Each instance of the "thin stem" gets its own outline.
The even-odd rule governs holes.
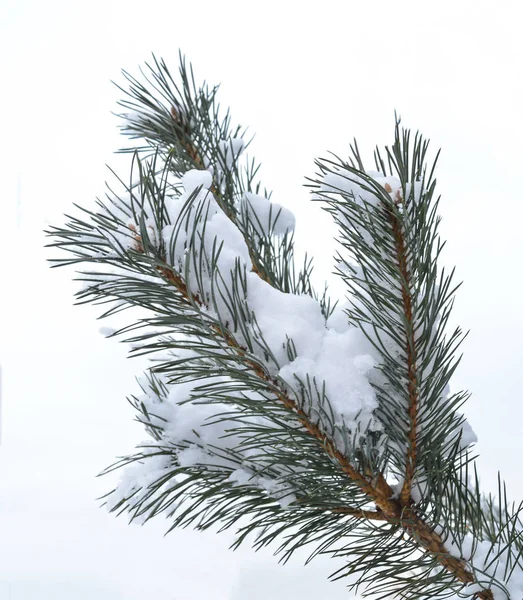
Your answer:
[[[402,506],[408,506],[412,503],[411,494],[417,459],[417,433],[419,400],[417,380],[417,360],[414,335],[413,301],[410,288],[411,276],[407,262],[407,251],[401,223],[393,208],[385,207],[393,233],[396,254],[395,258],[400,274],[402,283],[401,293],[405,326],[405,349],[407,361],[408,411],[409,422],[408,441],[405,469],[405,475],[399,499]],[[396,205],[403,203],[399,189],[394,200]],[[389,184],[385,184],[385,190],[390,193],[392,189]]]

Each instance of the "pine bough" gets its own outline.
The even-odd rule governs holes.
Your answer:
[[[495,497],[482,495],[470,450],[476,436],[459,410],[468,394],[449,392],[449,381],[458,364],[457,350],[464,334],[447,329],[455,290],[453,275],[437,265],[441,249],[433,163],[427,164],[427,141],[396,124],[394,145],[374,152],[375,171],[365,169],[356,142],[349,159],[318,160],[318,176],[310,182],[314,200],[321,201],[339,228],[336,273],[347,287],[347,301],[335,304],[312,288],[310,259],[297,266],[293,254],[294,216],[260,187],[257,163],[247,158],[246,131],[232,126],[229,113],[220,114],[215,87],[199,86],[182,57],[177,84],[162,60],[154,59],[138,80],[127,72],[122,133],[141,142],[125,149],[132,154],[131,176],[93,210],[82,209],[64,226],[50,229],[53,245],[68,253],[54,264],[84,264],[78,301],[106,304],[105,317],[135,306],[129,325],[113,333],[132,344],[132,355],[150,354],[150,368],[139,381],[143,394],[129,398],[150,439],[107,470],[125,467],[119,486],[105,498],[109,509],[143,521],[163,513],[174,527],[191,525],[197,529],[237,527],[235,547],[248,538],[256,549],[278,540],[277,550],[285,560],[299,547],[345,559],[335,578],[348,577],[351,587],[372,598],[522,600],[523,588],[521,505],[509,504],[502,482]]]

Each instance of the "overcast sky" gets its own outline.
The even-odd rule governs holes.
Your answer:
[[[247,548],[234,554],[227,550],[232,536],[177,531],[164,538],[165,522],[133,527],[98,508],[95,498],[110,489],[111,480],[94,476],[144,438],[124,397],[136,390],[134,379],[142,365],[125,359],[125,348],[100,336],[94,308],[72,307],[72,272],[48,270],[42,228],[61,223],[74,202],[88,207],[104,190],[105,164],[122,165],[112,153],[120,145],[114,116],[118,95],[110,80],[121,81],[120,68],[133,73],[154,51],[176,69],[178,48],[193,62],[198,77],[222,83],[221,98],[237,120],[257,134],[252,149],[263,164],[264,183],[274,190],[274,199],[296,212],[299,244],[317,257],[318,277],[329,275],[333,231],[326,216],[309,200],[303,177],[314,174],[313,160],[330,150],[344,156],[354,135],[368,157],[374,144],[392,142],[395,109],[408,127],[421,130],[443,152],[438,173],[447,261],[464,281],[456,303],[453,321],[471,332],[463,347],[464,359],[453,385],[473,392],[466,413],[479,436],[480,468],[486,489],[493,489],[499,467],[514,501],[523,497],[521,476],[523,359],[522,262],[523,79],[520,2],[417,1],[319,2],[97,1],[79,2],[0,0],[1,230],[0,360],[3,384],[0,460],[0,600],[143,600],[228,600],[349,598],[343,586],[325,581],[333,565],[324,559],[303,569],[299,559],[282,568],[268,552],[257,555]]]

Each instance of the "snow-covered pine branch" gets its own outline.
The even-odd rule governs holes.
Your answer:
[[[120,485],[107,496],[107,507],[143,521],[162,513],[176,526],[237,528],[237,545],[249,538],[256,549],[277,540],[283,557],[308,544],[314,554],[332,554],[346,559],[346,566],[336,573],[374,598],[523,598],[521,507],[510,506],[503,491],[495,498],[482,496],[469,450],[476,437],[460,410],[468,394],[450,394],[449,381],[459,362],[456,352],[463,335],[447,327],[456,285],[438,263],[441,247],[433,165],[427,163],[428,142],[396,125],[394,146],[375,153],[375,171],[366,170],[356,144],[349,159],[319,160],[319,175],[312,183],[314,198],[322,202],[340,230],[337,272],[347,286],[347,301],[335,303],[312,288],[310,259],[297,268],[293,250],[294,216],[260,187],[257,163],[248,158],[246,132],[221,115],[214,88],[196,85],[192,71],[182,58],[178,84],[163,61],[154,59],[139,81],[127,73],[122,132],[142,142],[133,147],[131,185],[120,182],[94,210],[83,209],[63,227],[52,228],[53,245],[68,253],[54,262],[82,266],[79,301],[108,304],[104,317],[135,306],[143,311],[115,334],[132,344],[132,354],[150,354],[150,368],[139,380],[142,393],[130,399],[150,438],[108,470],[124,467]]]

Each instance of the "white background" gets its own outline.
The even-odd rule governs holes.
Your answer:
[[[98,2],[0,0],[0,226],[0,345],[2,396],[0,463],[0,600],[144,600],[228,600],[349,598],[343,583],[326,582],[333,565],[327,559],[303,568],[301,559],[279,567],[270,552],[228,551],[231,535],[177,531],[164,538],[165,521],[138,527],[104,512],[96,498],[111,488],[111,478],[95,479],[97,473],[144,438],[124,397],[136,391],[134,380],[142,365],[125,359],[125,348],[100,336],[93,308],[72,307],[72,272],[48,270],[42,230],[48,224],[60,224],[74,202],[88,207],[104,191],[105,163],[122,164],[111,153],[120,146],[114,116],[118,94],[110,80],[121,81],[120,68],[134,72],[154,51],[176,70],[179,47],[193,63],[198,77],[222,83],[221,98],[237,120],[258,134],[252,148],[262,161],[264,184],[275,190],[274,199],[296,212],[300,245],[316,255],[319,279],[329,274],[333,232],[325,215],[309,201],[303,178],[314,173],[313,159],[330,150],[344,156],[354,135],[368,157],[374,144],[392,142],[395,109],[408,127],[420,130],[443,150],[438,176],[445,238],[449,239],[444,261],[457,265],[457,277],[465,281],[456,301],[454,321],[471,332],[463,347],[464,358],[453,385],[473,392],[466,412],[479,436],[480,469],[486,489],[495,489],[497,468],[501,469],[513,500],[521,499],[521,390],[523,386],[522,223],[523,56],[519,2],[387,2],[302,2],[114,1]]]

